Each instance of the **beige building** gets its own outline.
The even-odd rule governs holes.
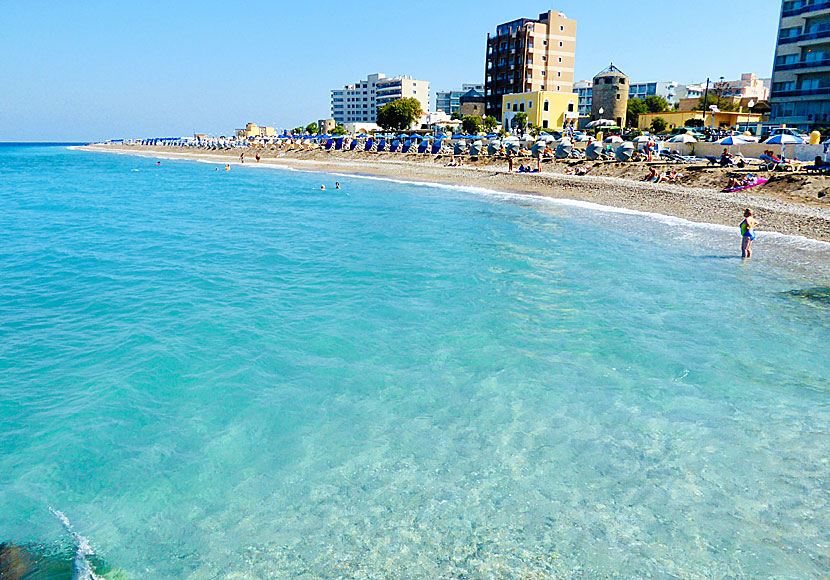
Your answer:
[[[501,114],[502,97],[507,94],[517,94],[538,91],[573,93],[574,69],[577,21],[557,11],[550,11],[539,15],[538,19],[519,19],[499,25],[494,36],[488,33],[487,46],[485,84],[486,114],[499,118]]]
[[[328,134],[338,125],[334,119],[322,119],[317,121],[318,129],[318,134]]]
[[[745,112],[731,112],[721,111],[716,113],[708,112],[704,115],[703,111],[670,111],[658,113],[647,113],[638,115],[638,129],[643,130],[649,130],[653,119],[659,117],[666,121],[668,130],[685,126],[686,122],[693,119],[703,121],[706,127],[723,128],[732,127],[746,123],[759,123],[762,119],[762,115]]]

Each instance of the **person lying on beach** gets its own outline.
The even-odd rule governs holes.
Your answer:
[[[445,165],[448,167],[454,167],[458,166],[458,164],[454,156],[451,156],[450,162]]]
[[[671,183],[676,183],[678,178],[681,176],[676,170],[670,169],[667,173],[662,175],[661,181],[665,181]]]
[[[743,177],[739,178],[730,178],[727,186],[723,191],[745,187],[749,187],[755,185],[758,181],[757,177],[750,173]]]
[[[566,175],[570,175],[583,176],[588,174],[592,168],[592,167],[581,165],[577,165],[577,166],[570,168],[565,171]]]
[[[527,168],[525,167],[523,163],[521,163],[517,171],[519,173],[523,173],[527,172]]]
[[[660,175],[655,166],[649,166],[649,173],[642,181],[649,181],[654,183],[658,182],[660,178]]]

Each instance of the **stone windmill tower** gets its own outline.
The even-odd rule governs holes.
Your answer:
[[[612,64],[593,78],[592,98],[591,121],[606,119],[614,121],[616,125],[623,127],[626,120],[630,84],[627,76]]]

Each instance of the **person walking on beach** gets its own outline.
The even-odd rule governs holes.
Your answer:
[[[508,160],[508,166],[509,172],[513,173],[513,155],[512,151],[509,151],[507,156]]]
[[[752,241],[756,238],[754,231],[757,226],[757,221],[752,217],[753,213],[751,209],[747,208],[744,212],[744,220],[740,223],[740,228],[742,236],[742,258],[752,258],[752,253],[751,249]]]
[[[242,154],[241,152],[240,159],[241,163],[244,164],[244,155],[245,157],[244,151]]]
[[[259,163],[261,158],[259,152],[257,152],[255,156],[256,162],[257,163]]]

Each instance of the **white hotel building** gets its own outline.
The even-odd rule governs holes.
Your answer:
[[[429,111],[429,82],[414,79],[410,77],[402,76],[387,78],[383,73],[370,75],[364,80],[331,91],[331,107],[332,117],[338,124],[353,123],[375,123],[377,118],[377,109],[389,102],[403,98],[415,98],[420,102],[423,111]]]

